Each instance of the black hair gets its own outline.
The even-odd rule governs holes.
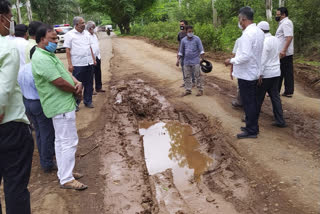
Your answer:
[[[11,3],[7,0],[0,0],[0,14],[8,14],[10,12],[11,8]]]
[[[280,11],[281,15],[285,14],[287,18],[288,16],[288,11],[286,7],[281,7],[276,10],[279,11]]]
[[[242,7],[239,11],[239,15],[244,16],[249,20],[250,20],[252,21],[254,17],[254,12],[252,8],[247,6],[246,7]]]
[[[30,36],[35,36],[38,28],[43,24],[42,22],[38,21],[32,21],[29,25],[29,29],[28,31]]]
[[[182,22],[186,25],[188,25],[188,21],[184,20],[180,20],[180,22]]]
[[[36,42],[37,44],[40,43],[42,38],[46,37],[48,31],[49,32],[54,31],[54,28],[50,25],[44,24],[40,26],[36,32]]]
[[[187,26],[186,27],[186,31],[190,30],[188,29],[193,29],[193,26],[189,25]]]
[[[15,36],[18,37],[24,37],[26,34],[28,30],[28,27],[26,25],[22,24],[19,24],[15,26]]]

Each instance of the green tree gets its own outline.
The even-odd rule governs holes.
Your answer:
[[[82,13],[81,12],[81,10],[77,1],[75,0],[31,0],[31,6],[33,11],[38,16],[36,16],[38,20],[48,24],[53,24],[66,23],[71,21],[74,15]]]
[[[126,33],[126,34],[130,33],[130,23],[133,21],[134,17],[140,16],[147,9],[151,7],[155,0],[116,0],[118,1],[110,0],[80,0],[81,7],[83,8],[85,12],[89,13],[93,11],[96,12],[101,12],[105,13],[109,15],[112,21],[118,25],[122,34]]]

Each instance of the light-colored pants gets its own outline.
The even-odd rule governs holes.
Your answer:
[[[75,111],[70,112],[62,114],[56,116],[52,118],[53,124],[55,131],[55,150],[56,158],[58,169],[57,175],[60,180],[60,184],[62,185],[70,181],[74,180],[73,174],[73,170],[75,165],[75,155],[77,148],[78,142],[78,138],[76,126],[76,118]]]
[[[200,69],[200,65],[184,65],[185,79],[185,88],[187,91],[191,91],[192,89],[193,84],[192,81],[192,74],[194,73],[196,85],[199,90],[202,91],[203,89],[203,82],[201,73]]]

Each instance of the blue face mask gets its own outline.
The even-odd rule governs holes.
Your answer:
[[[54,53],[56,51],[57,45],[56,43],[50,42],[49,41],[48,46],[45,46],[46,50],[52,53]]]

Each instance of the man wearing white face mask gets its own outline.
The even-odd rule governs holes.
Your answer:
[[[13,42],[3,38],[10,33],[10,21],[12,17],[10,1],[5,0],[0,0],[0,183],[3,177],[3,183],[5,195],[6,211],[7,214],[15,214],[20,213],[27,214],[31,214],[30,203],[30,194],[27,188],[31,171],[32,160],[34,145],[33,139],[28,125],[29,123],[25,113],[25,108],[23,104],[21,91],[17,81],[17,77],[20,63],[19,53]],[[0,203],[0,214],[2,209]]]
[[[238,82],[240,90],[240,93],[246,117],[246,127],[241,127],[242,132],[236,136],[240,139],[243,138],[257,138],[257,134],[259,133],[258,118],[257,87],[258,80],[260,76],[261,68],[261,59],[263,47],[264,39],[264,33],[253,23],[254,11],[249,7],[242,7],[239,12],[239,28],[243,29],[243,33],[238,42],[238,47],[236,54],[234,58],[225,60],[225,66],[233,65],[233,76],[238,78]]]
[[[183,38],[180,45],[180,49],[178,55],[180,61],[182,57],[184,61],[183,64],[184,64],[185,80],[185,87],[186,91],[182,94],[182,96],[186,96],[191,94],[192,86],[193,86],[192,81],[192,74],[193,72],[195,77],[197,88],[198,88],[198,92],[196,96],[202,96],[203,94],[203,83],[200,68],[200,56],[203,60],[204,54],[204,49],[201,41],[200,38],[194,35],[192,26],[186,26],[187,36]]]

